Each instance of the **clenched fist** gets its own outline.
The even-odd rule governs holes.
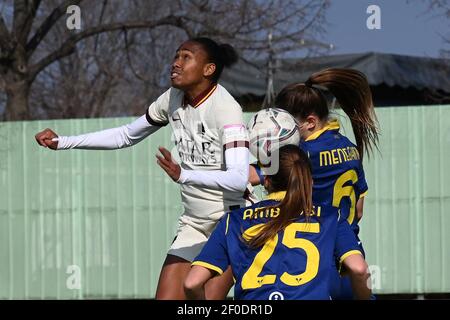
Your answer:
[[[58,141],[52,141],[53,138],[57,138],[58,136],[55,132],[52,131],[52,130],[48,128],[40,132],[35,135],[35,138],[38,144],[42,146],[47,148],[47,147],[51,149],[56,150],[58,145]]]

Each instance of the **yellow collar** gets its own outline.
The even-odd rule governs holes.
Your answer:
[[[320,135],[326,131],[331,130],[335,130],[341,128],[337,119],[335,119],[330,121],[323,127],[323,128],[315,132],[305,139],[305,141],[309,141],[317,139]]]
[[[272,200],[279,201],[283,200],[286,195],[286,191],[277,191],[279,192],[274,192],[269,194],[266,198],[266,200]]]

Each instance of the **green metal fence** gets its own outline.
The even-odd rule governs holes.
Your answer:
[[[178,186],[167,177],[156,164],[154,155],[159,145],[172,147],[169,128],[164,128],[133,148],[115,151],[89,151],[75,150],[55,152],[39,147],[34,140],[35,133],[48,126],[60,134],[77,134],[120,125],[129,122],[132,118],[14,122],[0,123],[0,299],[44,298],[72,299],[77,298],[153,298],[155,293],[159,272],[167,250],[176,230],[176,221],[182,210]],[[377,293],[415,293],[450,292],[450,171],[446,161],[450,156],[450,106],[428,106],[422,107],[377,108],[381,129],[380,152],[364,162],[370,190],[366,199],[364,217],[361,223],[362,234]],[[350,126],[344,117],[340,117],[344,125],[344,131],[351,136]]]

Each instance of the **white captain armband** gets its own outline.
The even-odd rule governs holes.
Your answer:
[[[241,124],[233,124],[224,126],[223,131],[223,147],[224,151],[231,148],[243,147],[248,148],[249,146],[248,136],[247,131],[245,125]]]

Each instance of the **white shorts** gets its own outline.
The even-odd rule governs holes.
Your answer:
[[[198,225],[194,223],[186,223],[184,217],[180,217],[179,224],[176,236],[170,248],[169,249],[168,254],[172,255],[177,256],[191,262],[194,261],[195,257],[200,253],[203,247],[206,243],[217,224],[220,220],[208,222],[201,225]]]
[[[188,261],[192,262],[201,251],[218,223],[225,213],[219,211],[213,214],[213,215],[216,220],[211,219],[207,220],[199,220],[194,217],[191,217],[184,213],[179,217],[178,224],[177,234],[168,252],[168,254],[180,257]],[[245,203],[247,207],[260,200],[253,194],[253,188],[250,184],[248,187],[249,191]],[[227,212],[234,210],[231,206]],[[236,208],[240,208],[238,204]]]

